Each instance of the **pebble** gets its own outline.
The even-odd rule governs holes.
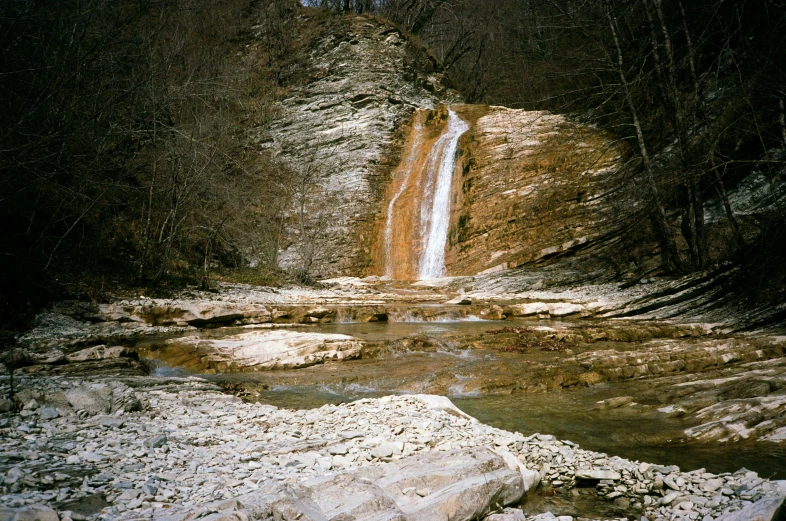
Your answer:
[[[302,480],[363,466],[377,465],[421,451],[452,450],[481,446],[512,452],[527,468],[538,470],[545,485],[571,490],[578,480],[594,480],[597,493],[625,509],[639,506],[646,519],[713,519],[766,495],[783,493],[779,483],[766,481],[746,469],[732,474],[715,475],[704,471],[683,472],[677,467],[638,462],[581,449],[576,443],[559,441],[554,435],[510,433],[435,407],[415,396],[391,396],[301,411],[281,409],[269,405],[244,403],[200,378],[124,378],[96,377],[78,380],[48,376],[24,384],[37,387],[47,396],[90,385],[112,396],[143,405],[140,410],[90,414],[54,410],[59,414],[47,419],[49,403],[37,403],[35,416],[3,415],[0,420],[0,508],[20,509],[32,505],[76,504],[103,495],[110,504],[85,516],[89,521],[146,519],[163,508],[172,516],[179,511],[238,497],[272,481],[294,484]],[[544,514],[524,517],[520,510],[506,509],[499,520],[573,519]],[[61,521],[83,517],[72,509],[60,513]],[[413,487],[405,493],[426,497],[431,491]]]

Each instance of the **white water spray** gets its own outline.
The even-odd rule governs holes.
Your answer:
[[[406,158],[404,163],[405,177],[400,188],[390,201],[388,208],[385,231],[385,242],[386,264],[385,271],[387,276],[392,278],[394,274],[394,269],[392,257],[393,228],[394,206],[400,197],[408,187],[412,177],[417,155],[422,137],[422,125],[416,121],[413,128],[413,142],[410,148],[410,152]]]
[[[421,206],[421,220],[420,224],[422,247],[418,273],[419,280],[438,278],[445,274],[445,249],[449,226],[452,178],[455,167],[458,142],[461,135],[469,129],[469,125],[465,122],[452,110],[448,107],[448,120],[447,129],[434,144],[429,154],[428,167]]]

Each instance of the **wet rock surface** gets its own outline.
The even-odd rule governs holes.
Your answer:
[[[337,382],[374,382],[373,386],[392,391],[458,393],[548,392],[608,382],[634,382],[628,403],[599,405],[611,411],[634,407],[667,417],[684,416],[691,424],[684,437],[706,442],[763,439],[778,441],[786,438],[785,338],[776,334],[730,335],[725,324],[598,318],[631,309],[632,303],[666,293],[667,282],[602,292],[602,287],[568,290],[526,289],[496,275],[477,278],[463,277],[408,284],[369,279],[335,279],[315,288],[257,288],[239,285],[221,285],[218,293],[186,292],[178,299],[132,299],[105,304],[59,303],[39,318],[38,327],[18,339],[30,355],[30,366],[19,369],[20,374],[54,375],[97,374],[145,375],[151,370],[144,357],[158,358],[173,366],[206,373],[274,369],[285,370],[268,384],[308,384]],[[316,331],[282,332],[282,327],[350,323],[388,323],[491,319],[511,321],[511,328],[500,327],[497,335],[453,336],[435,339],[416,335],[381,343],[341,339],[336,343]],[[285,369],[359,358],[365,359],[341,369],[290,374]],[[132,345],[164,331],[169,337],[139,349]],[[199,327],[236,326],[228,335],[215,328],[199,333]],[[417,352],[432,353],[427,360]],[[410,357],[396,362],[395,356]]]
[[[620,156],[612,141],[596,130],[571,121],[564,116],[543,112],[471,105],[456,106],[457,113],[472,124],[461,146],[463,167],[461,177],[454,190],[455,207],[446,260],[447,272],[453,275],[470,275],[495,272],[523,265],[538,265],[580,253],[585,255],[598,249],[612,247],[621,239],[621,233],[613,228],[611,197],[619,197],[613,187]]]
[[[362,343],[356,338],[346,335],[311,332],[301,332],[282,330],[248,332],[216,339],[205,339],[197,337],[190,337],[168,340],[160,350],[147,352],[147,356],[163,356],[171,364],[205,373],[258,371],[263,370],[300,368],[330,361],[352,360],[361,356]]]
[[[474,277],[453,277],[412,283],[382,280],[378,277],[325,279],[317,288],[292,286],[280,288],[258,287],[239,284],[219,284],[215,292],[188,290],[171,299],[128,298],[102,304],[69,301],[57,303],[37,317],[35,327],[18,338],[20,346],[39,352],[55,347],[68,354],[94,344],[114,345],[146,336],[174,335],[211,327],[425,320],[453,320],[472,317],[496,320],[522,318],[555,319],[630,319],[665,321],[676,325],[695,324],[696,334],[729,333],[742,328],[748,329],[780,312],[785,305],[758,309],[730,310],[722,306],[713,306],[713,295],[722,288],[714,286],[715,277],[704,274],[673,279],[653,280],[648,283],[622,287],[614,283],[585,285],[582,275],[568,270],[545,267],[537,270],[520,269]]]
[[[416,108],[433,108],[440,102],[459,101],[459,95],[445,88],[431,58],[394,27],[377,19],[359,16],[328,17],[312,22],[312,30],[317,36],[311,43],[311,53],[305,66],[307,81],[291,89],[287,96],[277,104],[277,114],[268,128],[259,129],[258,140],[260,146],[270,148],[299,172],[315,172],[309,190],[315,195],[307,201],[310,222],[316,223],[318,233],[312,232],[319,253],[314,260],[313,270],[323,276],[335,276],[359,272],[367,261],[367,249],[373,236],[371,226],[385,182],[395,164],[397,148],[401,146],[400,128],[407,124]],[[281,252],[281,264],[287,268],[299,268],[302,262],[302,240],[296,239]]]
[[[755,505],[772,509],[784,492],[779,482],[772,482],[746,470],[718,475],[636,462],[592,452],[548,435],[525,436],[489,427],[458,411],[445,397],[395,396],[298,411],[242,402],[198,378],[93,378],[86,382],[57,377],[24,381],[23,388],[39,406],[22,415],[0,416],[3,442],[0,446],[0,514],[5,519],[28,519],[29,514],[54,519],[191,519],[208,516],[212,519],[337,519],[344,513],[355,519],[437,519],[444,513],[455,519],[475,519],[494,512],[517,519],[549,519],[548,515],[501,508],[516,501],[539,480],[545,488],[591,487],[603,500],[651,519],[716,519]],[[58,417],[50,418],[39,411],[59,403]]]
[[[516,326],[501,327],[487,326],[477,334],[461,334],[476,322],[468,322],[464,328],[455,326],[440,334],[416,334],[390,340],[373,340],[373,329],[335,326],[335,331],[352,331],[364,340],[362,359],[345,364],[313,367],[306,371],[282,370],[263,378],[264,387],[325,387],[339,393],[354,387],[382,392],[425,392],[455,396],[489,396],[525,393],[582,393],[582,388],[605,389],[599,398],[587,405],[610,418],[638,415],[651,420],[681,418],[684,439],[704,442],[782,439],[786,414],[783,407],[786,339],[774,335],[734,336],[708,334],[706,329],[698,326],[648,323],[637,324],[595,323],[591,326],[569,323],[549,325],[518,321]],[[252,396],[258,396],[259,382],[225,375],[224,380],[242,383]],[[385,327],[396,330],[395,323]]]
[[[634,515],[655,519],[712,519],[728,516],[781,493],[779,485],[744,471],[717,474],[644,464],[588,451],[546,436],[514,434],[485,426],[443,403],[403,396],[295,412],[236,400],[202,379],[149,378],[145,349],[172,349],[171,363],[202,372],[244,371],[248,368],[279,369],[264,375],[264,385],[367,385],[392,391],[464,394],[548,393],[610,384],[617,394],[606,393],[593,407],[602,414],[685,420],[684,439],[710,443],[785,439],[786,419],[784,388],[786,338],[773,333],[731,334],[724,324],[601,318],[658,301],[671,285],[665,282],[603,292],[578,289],[555,291],[548,281],[516,282],[493,275],[405,284],[374,279],[337,279],[315,288],[255,288],[224,284],[216,294],[184,293],[179,299],[134,299],[99,305],[62,303],[41,318],[38,328],[20,338],[31,364],[16,371],[25,382],[15,402],[1,401],[3,503],[5,516],[50,515],[34,505],[48,505],[62,519],[101,515],[108,519],[137,519],[173,515],[244,519],[262,516],[330,518],[334,508],[356,508],[324,500],[345,485],[369,500],[356,503],[357,513],[376,505],[392,519],[408,519],[429,497],[476,506],[449,510],[454,517],[492,514],[512,519],[547,519],[546,510],[599,519]],[[397,463],[432,452],[448,458],[473,453],[476,447],[491,450],[504,462],[498,498],[512,497],[517,487],[537,487],[520,509],[500,510],[509,499],[480,503],[467,476],[467,496],[437,493],[436,485],[406,485],[392,491],[382,486],[383,474],[361,474],[359,469]],[[391,335],[375,340],[341,330],[345,321],[373,328],[454,320],[478,325],[474,333]],[[536,499],[550,493],[573,508],[560,510]],[[152,335],[168,334],[149,344],[141,340]],[[505,320],[487,327],[482,320]],[[313,490],[302,483],[314,477]],[[592,507],[599,499],[608,509]],[[233,381],[226,374],[215,381]]]

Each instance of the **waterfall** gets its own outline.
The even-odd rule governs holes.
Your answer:
[[[417,111],[414,119],[412,144],[410,145],[409,152],[404,162],[405,177],[399,189],[392,198],[388,206],[387,216],[385,230],[385,247],[386,261],[385,272],[387,277],[394,277],[394,265],[392,257],[393,229],[394,207],[398,200],[408,187],[416,166],[416,160],[422,138],[422,126],[418,120],[418,115]]]
[[[421,255],[419,261],[418,278],[422,280],[442,277],[445,273],[445,249],[449,226],[452,178],[454,170],[459,137],[470,128],[454,111],[448,108],[448,122],[446,130],[433,145],[428,157],[426,177],[421,205],[420,218]]]

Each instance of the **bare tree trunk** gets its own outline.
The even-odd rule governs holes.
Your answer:
[[[142,284],[144,277],[146,261],[149,249],[152,220],[153,198],[157,175],[158,155],[156,147],[157,131],[156,112],[154,107],[153,119],[152,144],[153,150],[152,179],[148,191],[147,214],[144,234],[142,256],[141,254],[139,269],[137,276],[138,283]]]
[[[692,237],[692,248],[695,253],[695,266],[700,269],[704,267],[706,263],[706,252],[704,228],[704,209],[699,180],[693,177],[689,181],[689,196],[690,222]]]
[[[714,150],[710,150],[710,159],[712,170],[714,173],[717,185],[716,187],[724,207],[728,221],[732,231],[735,242],[735,250],[738,250],[742,248],[744,244],[744,240],[741,234],[737,220],[733,212],[724,183],[716,165]]]
[[[779,103],[779,110],[780,108],[779,117],[779,121],[781,129],[781,135],[784,147],[786,148],[786,117],[784,113],[785,112],[784,107],[784,100],[780,98]]]
[[[741,234],[738,222],[735,216],[718,166],[716,161],[714,144],[710,142],[705,133],[701,133],[702,138],[709,150],[709,161],[716,185],[716,189],[720,198],[735,241],[734,249],[739,251],[744,245],[744,239]],[[706,104],[701,93],[701,88],[696,70],[694,45],[688,26],[686,13],[683,2],[679,0],[679,4],[682,20],[682,27],[687,44],[689,69],[694,93],[698,107],[698,115],[697,119],[706,121],[707,113]]]
[[[696,70],[695,59],[695,53],[692,38],[687,23],[687,17],[682,0],[679,0],[679,4],[682,17],[683,30],[686,40],[688,52],[689,67],[694,88],[694,96],[703,108],[703,101],[701,98],[700,87]]]
[[[215,228],[212,234],[205,244],[203,260],[203,274],[201,282],[202,289],[205,290],[209,289],[209,255],[211,250],[211,246],[218,236],[221,230],[230,216],[228,214]]]
[[[627,105],[628,105],[635,130],[638,144],[645,170],[649,189],[653,198],[652,203],[655,208],[655,219],[660,237],[661,247],[668,269],[672,271],[682,271],[676,246],[661,197],[655,179],[653,169],[635,104],[630,91],[630,86],[624,72],[624,64],[622,52],[617,33],[616,21],[611,14],[610,6],[607,5],[606,15],[608,19],[617,54],[617,68]]]
[[[683,228],[685,237],[689,246],[691,259],[695,268],[702,268],[704,263],[704,215],[699,180],[690,171],[686,155],[686,147],[688,142],[686,117],[682,97],[677,86],[674,69],[675,61],[671,39],[661,5],[661,0],[653,0],[662,36],[666,58],[665,62],[661,60],[658,50],[659,46],[656,34],[656,25],[651,13],[647,0],[642,0],[650,26],[653,51],[653,56],[660,75],[666,86],[667,100],[671,107],[671,116],[677,140],[680,161],[684,175],[691,177],[684,180],[685,190],[687,194],[687,209],[683,216],[687,221]]]

